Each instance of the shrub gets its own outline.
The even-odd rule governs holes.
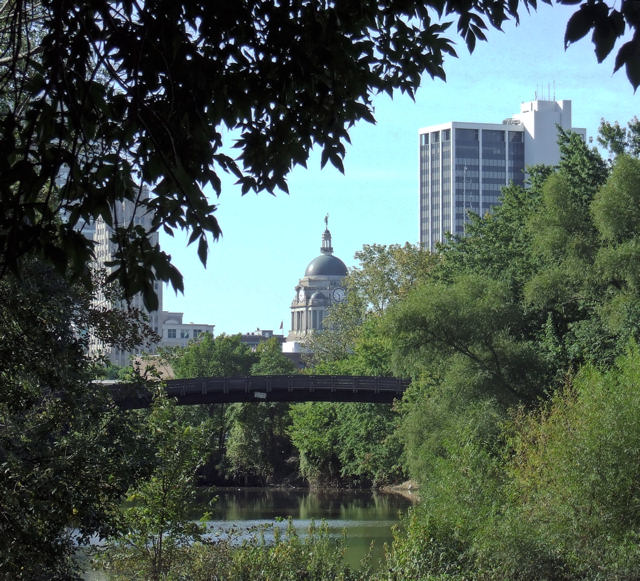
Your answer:
[[[610,371],[601,371],[591,366],[585,366],[565,389],[554,396],[550,404],[539,414],[519,414],[514,418],[511,461],[513,517],[527,523],[526,528],[558,563],[562,563],[562,574],[577,578],[583,577],[608,579],[638,577],[640,573],[640,549],[637,542],[640,528],[640,352],[634,343]]]

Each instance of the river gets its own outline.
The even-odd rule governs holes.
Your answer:
[[[365,491],[326,490],[322,491],[267,489],[240,489],[217,490],[218,498],[212,509],[212,520],[208,523],[212,530],[226,531],[233,525],[242,527],[245,531],[254,526],[274,522],[277,518],[291,519],[296,529],[303,535],[313,520],[318,525],[323,521],[327,524],[330,534],[340,537],[345,530],[347,537],[346,560],[353,565],[357,565],[368,550],[371,542],[375,542],[374,553],[378,558],[382,556],[384,543],[392,541],[391,527],[398,522],[400,514],[405,512],[412,503],[402,496]]]
[[[304,535],[312,521],[318,524],[325,521],[331,535],[340,536],[345,532],[347,546],[345,558],[350,565],[357,566],[369,550],[370,543],[375,543],[372,553],[373,559],[382,559],[384,543],[392,540],[391,527],[398,522],[401,513],[406,512],[411,502],[402,496],[365,491],[334,490],[314,491],[298,489],[229,488],[215,490],[217,499],[211,507],[205,507],[211,516],[207,524],[213,537],[224,537],[227,530],[235,529],[234,538],[240,539],[256,526],[275,523],[285,529],[287,519],[290,519],[298,532]],[[104,577],[98,573],[86,574],[85,579],[95,581]]]

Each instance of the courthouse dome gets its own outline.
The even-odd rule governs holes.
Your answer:
[[[323,254],[312,260],[307,267],[305,272],[305,276],[347,276],[347,268],[343,262],[338,258],[332,255],[327,254]]]
[[[331,234],[328,228],[328,214],[325,218],[325,230],[322,236],[321,255],[312,260],[307,267],[305,272],[305,276],[347,276],[347,268],[341,260],[333,255],[333,249],[331,243]]]
[[[348,270],[344,262],[333,255],[332,241],[331,234],[328,228],[328,214],[325,218],[325,229],[322,235],[322,242],[319,255],[308,263],[305,273],[295,288],[295,295],[291,304],[291,330],[283,347],[284,351],[293,353],[304,352],[309,350],[306,340],[315,333],[323,330],[323,321],[327,315],[332,304],[338,303],[344,299],[345,293],[343,286],[345,278],[348,274]]]

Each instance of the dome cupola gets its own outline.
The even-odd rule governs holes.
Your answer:
[[[322,235],[321,250],[321,255],[313,259],[308,265],[305,272],[305,276],[341,276],[343,277],[347,275],[347,266],[338,258],[333,256],[333,252],[331,234],[328,228],[328,213],[325,217],[325,229]]]

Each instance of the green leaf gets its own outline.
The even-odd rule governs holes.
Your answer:
[[[564,40],[565,48],[568,48],[569,45],[577,41],[585,36],[593,26],[592,10],[589,6],[583,5],[579,10],[572,15],[567,24]]]
[[[635,44],[632,40],[622,45],[617,54],[614,69],[614,73],[618,70],[630,60],[633,58],[635,48]]]
[[[197,250],[199,258],[202,264],[206,266],[207,261],[208,247],[208,243],[205,235],[203,234],[200,238],[198,245],[198,250]]]
[[[633,40],[632,42],[627,43],[622,47],[618,56],[619,58],[622,50],[628,47],[625,52],[626,72],[628,78],[635,90],[637,89],[640,84],[640,47]],[[618,64],[618,60],[616,60],[616,65]]]
[[[614,46],[618,36],[612,26],[608,23],[604,24],[597,24],[594,29],[592,39],[595,46],[595,51],[598,62],[602,62],[610,53]]]
[[[330,157],[330,151],[329,146],[325,146],[322,151],[321,154],[321,169],[322,167],[323,169]]]

